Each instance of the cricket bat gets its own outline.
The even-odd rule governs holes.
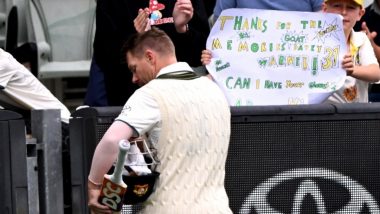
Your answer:
[[[118,212],[122,209],[124,195],[127,189],[127,185],[123,182],[122,177],[122,170],[124,166],[124,161],[126,154],[130,147],[129,141],[125,140],[121,140],[119,143],[119,151],[117,161],[112,175],[105,174],[104,177],[98,202],[111,208],[113,211]]]

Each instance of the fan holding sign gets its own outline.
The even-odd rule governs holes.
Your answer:
[[[259,105],[310,104],[320,103],[324,101],[334,92],[344,85],[346,74],[342,59],[347,51],[345,32],[341,16],[335,14],[325,13],[293,12],[247,9],[228,9],[223,11],[214,26],[207,41],[207,48],[212,51],[213,58],[208,62],[207,57],[207,52],[203,54],[203,63],[208,63],[207,68],[214,79],[226,94],[231,106]]]
[[[343,87],[341,88],[330,97],[329,97],[328,102],[348,103],[357,102],[368,102],[368,92],[369,82],[377,82],[380,78],[380,69],[371,43],[366,34],[362,32],[354,32],[353,28],[357,21],[364,15],[365,11],[363,7],[363,0],[325,0],[323,7],[323,11],[329,13],[335,13],[343,16],[343,24],[345,35],[345,39],[348,49],[348,54],[345,55],[342,62],[344,67],[347,72],[347,77]]]

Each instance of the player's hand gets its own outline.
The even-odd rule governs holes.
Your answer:
[[[210,64],[212,56],[212,55],[211,51],[206,49],[207,50],[203,50],[201,55],[201,59],[202,65],[206,65]]]
[[[88,182],[88,207],[90,208],[91,212],[91,214],[112,214],[112,210],[107,206],[103,205],[98,202],[98,200],[100,193],[100,187],[98,186],[96,186],[90,182]]]
[[[185,33],[187,30],[187,26],[186,26],[191,19],[192,19],[194,10],[192,4],[190,0],[177,0],[174,7],[173,14],[174,25],[175,25],[177,32],[181,33]]]
[[[354,67],[355,67],[354,65],[353,58],[351,54],[346,54],[343,58],[342,64],[342,68],[346,70],[347,74],[347,76],[352,76],[352,75],[354,71]]]
[[[140,33],[141,33],[150,29],[151,29],[151,27],[149,17],[149,9],[147,8],[143,9],[139,9],[137,17],[134,20],[134,26],[137,32]]]

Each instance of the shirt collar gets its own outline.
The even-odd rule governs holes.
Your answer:
[[[356,32],[353,30],[352,29],[350,36],[350,44],[356,46],[354,47],[358,47],[362,46],[365,40],[363,40],[363,35],[360,35],[365,33],[361,32]],[[366,36],[365,34],[364,36]]]
[[[193,69],[185,62],[178,62],[173,64],[172,64],[165,67],[161,69],[157,75],[157,77],[163,74],[164,74],[176,71],[189,71],[193,72]]]

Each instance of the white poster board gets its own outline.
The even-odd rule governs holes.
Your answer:
[[[246,9],[228,9],[223,11],[214,25],[207,41],[207,49],[212,51],[213,58],[207,68],[211,75],[224,92],[231,106],[307,104],[314,104],[323,102],[329,95],[343,85],[346,74],[345,70],[341,69],[341,60],[347,51],[341,16],[332,14],[313,12],[298,12]]]

